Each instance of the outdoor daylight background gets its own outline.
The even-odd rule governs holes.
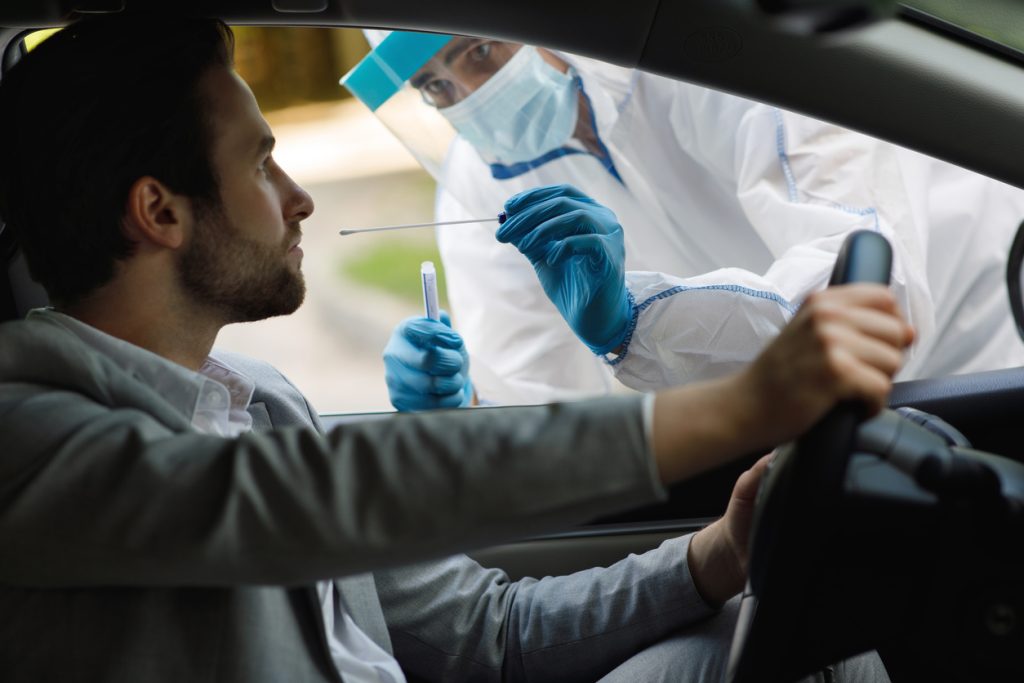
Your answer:
[[[422,314],[418,267],[423,260],[433,260],[444,278],[432,228],[342,237],[337,232],[342,228],[431,221],[433,217],[435,181],[368,110],[337,83],[340,77],[365,55],[369,48],[360,30],[341,29],[236,27],[236,68],[253,90],[276,137],[275,160],[315,199],[315,213],[303,223],[304,271],[307,283],[307,300],[294,315],[226,327],[219,336],[217,346],[266,360],[285,373],[321,413],[391,410],[386,391],[381,354],[393,327],[404,317]]]

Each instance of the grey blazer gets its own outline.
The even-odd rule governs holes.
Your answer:
[[[232,355],[225,360],[258,382],[251,412],[257,429],[275,428],[229,440],[195,433],[188,420],[161,397],[45,315],[0,327],[0,681],[337,681],[311,584],[334,576],[345,607],[364,631],[395,655],[411,675],[437,680],[591,680],[643,645],[708,612],[686,575],[685,538],[602,571],[516,583],[461,556],[431,561],[462,549],[572,524],[613,509],[653,501],[663,495],[644,445],[639,405],[634,398],[542,407],[413,415],[343,426],[324,436],[304,397],[271,367]],[[567,666],[584,651],[585,666]]]

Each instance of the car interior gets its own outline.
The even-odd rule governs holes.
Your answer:
[[[751,569],[729,672],[733,681],[795,680],[839,658],[878,648],[894,680],[1021,680],[1024,669],[1024,545],[1024,455],[1019,421],[1024,399],[1024,367],[896,383],[887,412],[863,425],[855,406],[842,406],[780,455],[760,493]],[[157,8],[215,16],[234,26],[384,28],[484,36],[548,47],[725,91],[832,122],[1024,188],[1024,6],[1012,0],[976,0],[970,4],[938,0],[642,0],[633,3],[523,0],[484,0],[470,5],[452,0],[210,0],[202,3],[165,0],[7,0],[0,9],[0,53],[5,71],[25,53],[24,37],[34,30],[59,27],[73,16]],[[512,577],[560,574],[607,563],[701,527],[723,513],[734,480],[759,454],[672,488],[666,503],[595,520],[584,526],[471,553],[483,564],[503,568]],[[44,291],[33,282],[9,230],[0,232],[0,320],[13,320],[48,302]],[[833,281],[889,281],[888,247],[868,238],[851,240],[837,263]],[[1006,284],[1024,344],[1024,218],[1007,261]],[[387,412],[324,414],[326,426],[362,419],[387,419]]]

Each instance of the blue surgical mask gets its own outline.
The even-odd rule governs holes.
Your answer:
[[[438,110],[481,155],[488,162],[514,163],[531,161],[566,144],[575,129],[578,111],[578,93],[572,75],[562,73],[544,61],[535,48],[523,45],[508,62],[475,91],[458,103]]]

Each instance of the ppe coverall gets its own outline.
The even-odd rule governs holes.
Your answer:
[[[464,338],[472,359],[471,374],[479,396],[494,402],[536,402],[609,391],[608,367],[623,385],[641,390],[721,375],[749,361],[789,318],[807,294],[825,286],[844,236],[854,229],[878,230],[894,247],[893,288],[919,336],[898,379],[941,376],[1024,364],[1024,346],[1015,333],[1002,276],[1013,234],[1024,215],[1024,192],[922,155],[825,123],[730,95],[601,62],[563,55],[573,65],[593,112],[596,130],[621,181],[594,154],[566,154],[499,181],[467,141],[457,138],[447,158],[438,195],[438,221],[494,215],[511,194],[540,185],[568,182],[613,210],[624,229],[628,286],[639,314],[619,356],[595,357],[573,334],[546,297],[529,262],[513,246],[496,242],[493,224],[438,231],[455,328]]]

